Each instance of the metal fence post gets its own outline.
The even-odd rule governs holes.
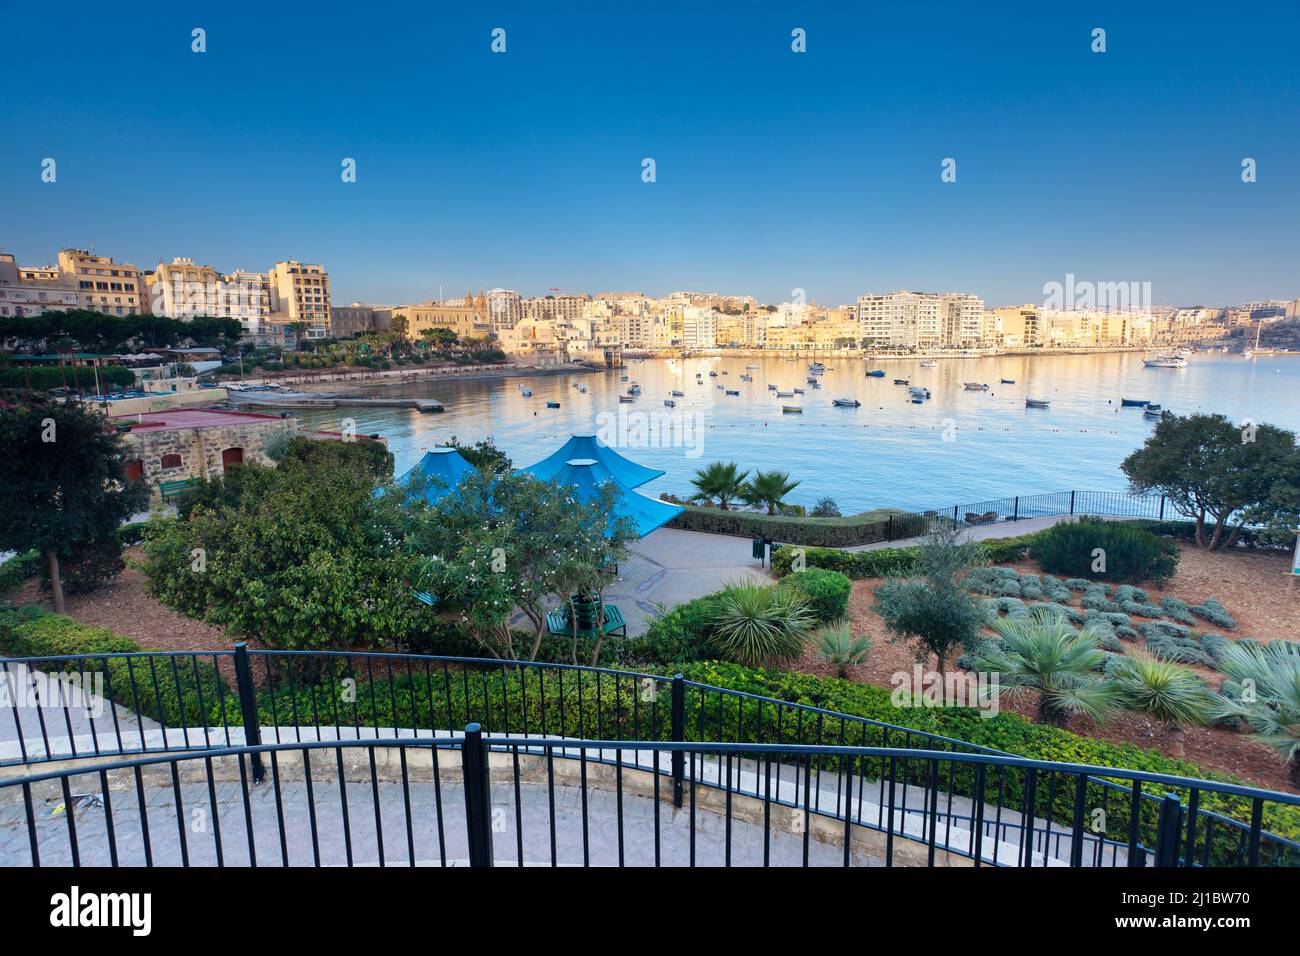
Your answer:
[[[461,751],[469,857],[470,867],[493,867],[492,815],[487,751],[482,739],[481,726],[477,723],[470,723],[465,728]]]
[[[1069,514],[1072,515],[1075,513],[1075,497],[1076,493],[1073,489],[1070,492],[1070,499]]]
[[[684,676],[679,673],[674,675],[672,683],[671,712],[671,741],[683,743],[685,734],[685,695]],[[673,786],[673,801],[676,808],[682,807],[684,794],[685,754],[680,749],[672,752],[671,763]]]
[[[886,532],[886,542],[892,542],[893,538],[893,516],[892,514],[888,516]]]
[[[1166,498],[1162,494],[1160,501],[1159,512],[1159,516],[1158,520],[1164,521],[1165,505]]]
[[[1013,514],[1012,521],[1018,521],[1019,500],[1019,496],[1015,496],[1014,500],[1013,509]]]
[[[242,716],[246,746],[254,747],[261,745],[260,728],[254,688],[246,642],[237,642],[234,648],[234,661],[238,696]],[[254,783],[259,783],[265,778],[265,771],[260,753],[254,753],[250,755]]]
[[[1180,800],[1176,795],[1167,793],[1161,803],[1156,839],[1154,866],[1160,867],[1176,867],[1180,835],[1182,811]]]

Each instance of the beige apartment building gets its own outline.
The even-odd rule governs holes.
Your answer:
[[[48,311],[65,311],[80,308],[80,296],[74,284],[65,279],[57,266],[30,267],[18,265],[13,254],[2,253],[0,257],[0,316],[33,317]]]
[[[330,308],[329,277],[323,266],[290,260],[276,263],[268,272],[272,324],[286,326],[300,323],[306,326],[305,338],[328,338],[330,325]]]
[[[213,266],[195,264],[192,258],[175,257],[170,264],[160,262],[154,271],[145,276],[151,309],[154,314],[177,319],[189,319],[200,316],[221,316],[224,278]]]
[[[484,338],[494,333],[493,324],[489,315],[486,295],[481,291],[477,299],[469,291],[462,301],[429,301],[397,308],[395,312],[405,316],[407,323],[406,338],[418,341],[425,330],[436,328],[450,329],[462,340],[470,338]]]
[[[524,316],[523,300],[517,291],[497,288],[486,292],[487,311],[494,329],[507,329],[515,327]]]
[[[59,269],[64,279],[74,285],[78,295],[80,308],[117,316],[148,313],[148,299],[142,276],[133,264],[116,262],[110,257],[99,256],[85,250],[65,249],[59,252]]]

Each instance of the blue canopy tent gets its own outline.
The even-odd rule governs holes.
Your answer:
[[[598,440],[595,435],[574,435],[559,449],[546,458],[521,470],[543,480],[553,480],[572,460],[594,460],[604,467],[610,476],[624,489],[635,488],[663,475],[664,471],[645,467],[625,457]]]
[[[438,447],[426,452],[416,464],[397,479],[397,485],[404,486],[418,478],[424,482],[422,493],[428,504],[435,504],[451,491],[457,488],[463,478],[477,470],[453,447]],[[428,479],[438,479],[436,482]]]
[[[590,458],[577,458],[566,461],[551,479],[557,484],[564,486],[573,486],[579,499],[586,502],[596,497],[599,486],[610,480],[619,488],[620,494],[614,509],[614,517],[629,517],[634,524],[638,537],[644,537],[683,511],[682,507],[642,495],[632,490],[621,482],[613,471],[598,460]]]

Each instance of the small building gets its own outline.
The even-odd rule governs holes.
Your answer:
[[[129,480],[145,480],[150,485],[153,505],[163,502],[177,482],[220,476],[233,467],[250,461],[268,465],[275,464],[267,453],[268,443],[301,435],[324,440],[347,440],[349,436],[336,432],[302,430],[295,418],[204,408],[177,408],[136,414],[112,416],[109,421],[123,432],[123,441],[128,451],[126,473]],[[355,440],[377,440],[357,435]]]

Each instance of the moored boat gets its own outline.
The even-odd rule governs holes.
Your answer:
[[[738,390],[724,389],[724,394],[728,396],[740,396],[740,391]]]
[[[1140,407],[1149,405],[1148,400],[1139,400],[1135,399],[1121,398],[1121,407]]]
[[[561,402],[549,401],[545,403],[547,408],[558,409],[561,407]]]
[[[861,402],[852,398],[836,398],[832,400],[832,405],[840,407],[860,407]]]
[[[930,360],[925,360],[920,363],[920,367],[927,368],[932,368],[937,367],[937,362]]]
[[[675,407],[676,403],[673,399],[665,399],[663,404],[667,407]]]
[[[871,377],[883,378],[885,374],[884,370],[880,369],[873,369],[866,372],[866,376]]]
[[[807,394],[806,393],[805,389],[797,387],[793,389],[794,394],[799,395]]]
[[[1143,363],[1145,367],[1152,368],[1185,368],[1187,364],[1186,359],[1178,355],[1161,355],[1151,359],[1144,359]]]
[[[793,391],[786,391],[776,390],[776,397],[793,397],[794,393]]]
[[[965,390],[978,391],[987,391],[989,386],[987,384],[979,383],[967,382],[963,384]]]
[[[1035,408],[1048,408],[1050,403],[1049,400],[1026,398],[1025,403],[1026,407]]]
[[[778,389],[778,386],[774,384],[768,384],[767,387],[768,390],[772,390],[774,391]]]
[[[633,403],[635,400],[635,396],[629,395],[619,395],[618,399],[620,403]]]
[[[789,414],[802,413],[803,410],[801,406],[783,405],[781,410],[785,414]]]
[[[893,382],[896,385],[902,385],[906,386],[910,384],[908,379],[894,379]]]
[[[675,389],[670,391],[670,394],[675,397],[682,397],[686,394],[684,391]]]
[[[1001,378],[1000,380],[1001,384],[1015,384],[1015,379]]]

